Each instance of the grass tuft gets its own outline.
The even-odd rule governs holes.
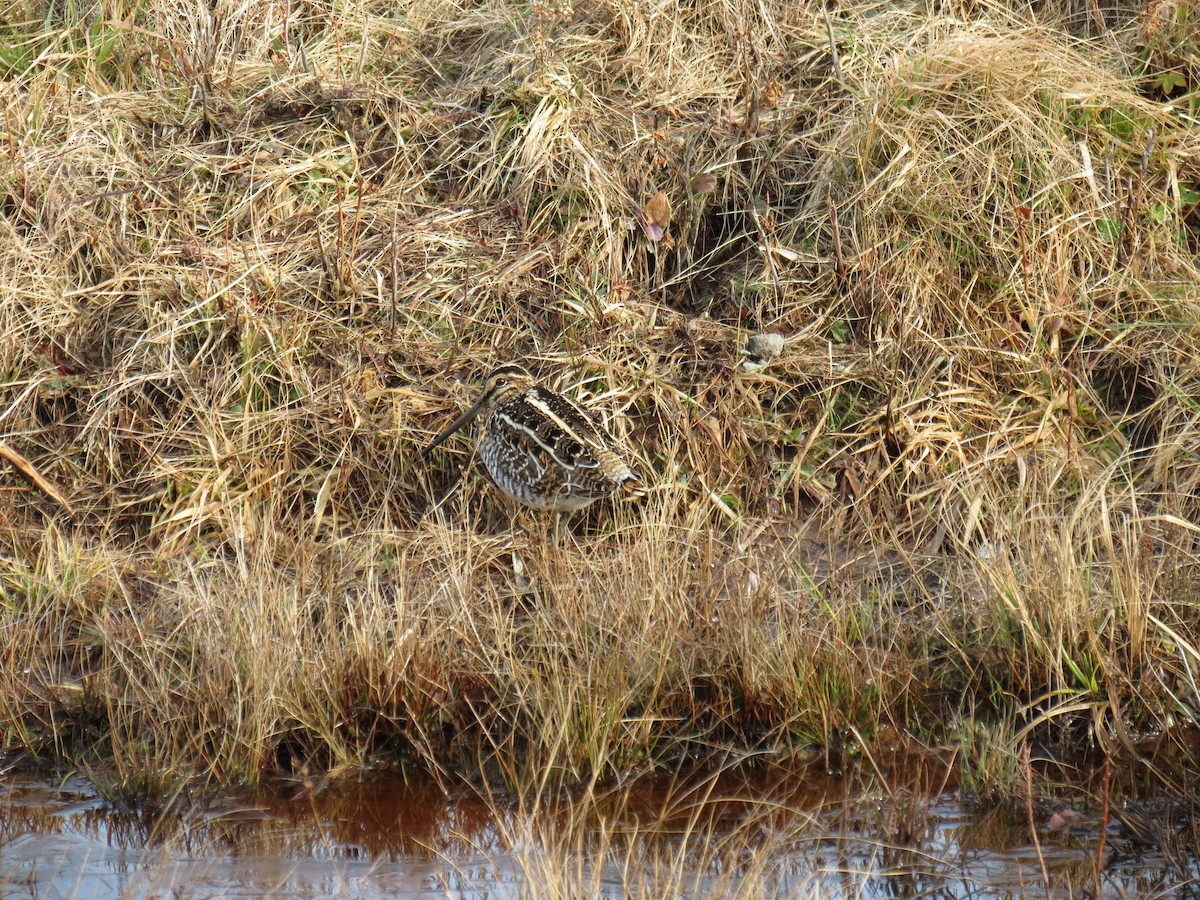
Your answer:
[[[11,477],[0,496],[0,720],[6,753],[111,766],[118,795],[174,790],[181,781],[392,767],[551,795],[561,787],[625,779],[721,748],[788,756],[818,745],[830,756],[901,733],[966,747],[983,794],[1025,776],[1011,765],[1029,740],[1134,754],[1142,738],[1193,719],[1198,708],[1197,487],[1200,482],[1198,184],[1193,3],[1158,3],[1099,25],[1064,2],[1031,12],[985,1],[950,14],[915,5],[647,4],[415,4],[402,21],[376,3],[191,10],[159,0],[21,7],[3,25],[0,104],[0,439],[69,500],[70,508]],[[588,404],[632,447],[649,485],[644,503],[591,508],[555,546],[539,516],[510,508],[480,474],[463,439],[419,465],[416,451],[474,397],[483,371],[511,359]],[[744,352],[759,331],[783,336],[781,355],[758,366]]]

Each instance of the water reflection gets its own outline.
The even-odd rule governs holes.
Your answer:
[[[267,788],[180,797],[167,815],[108,810],[87,781],[73,777],[60,784],[9,775],[0,788],[0,895],[7,897],[139,897],[266,896],[327,897],[692,896],[869,897],[1080,896],[1093,889],[1099,852],[1102,896],[1188,896],[1200,875],[1194,843],[1186,850],[1134,843],[1114,816],[1102,841],[1100,813],[1073,813],[1071,828],[1031,830],[1025,819],[975,815],[958,797],[949,766],[908,760],[836,777],[819,764],[788,767],[747,765],[640,781],[630,788],[580,792],[532,808],[510,799],[444,792],[432,784],[383,779],[316,785],[283,781]]]

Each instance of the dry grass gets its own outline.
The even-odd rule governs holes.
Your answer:
[[[4,27],[0,201],[0,436],[70,497],[74,518],[11,474],[2,497],[0,715],[8,751],[112,765],[131,787],[161,790],[193,775],[232,780],[271,771],[395,765],[530,788],[629,776],[717,746],[838,749],[898,731],[947,742],[977,718],[1008,723],[1008,735],[1116,750],[1196,713],[1200,637],[1194,538],[1200,461],[1196,204],[1200,167],[1194,45],[1168,41],[1162,5],[1109,14],[1104,30],[1066,5],[1037,13],[987,2],[936,14],[918,5],[670,4],[274,4],[194,6],[112,0],[85,6],[14,4]],[[488,366],[513,358],[595,403],[653,474],[646,503],[588,512],[564,546],[544,545],[545,524],[500,502],[464,452],[417,467],[415,451],[465,403]],[[761,371],[741,366],[746,336],[761,329],[786,335],[784,354]],[[644,208],[660,190],[672,201],[668,236],[652,242]],[[1169,65],[1188,79],[1169,104],[1155,80]]]

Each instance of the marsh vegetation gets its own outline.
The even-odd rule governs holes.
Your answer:
[[[190,785],[387,771],[542,799],[664,771],[717,752],[836,761],[900,744],[948,753],[973,799],[1019,812],[1062,788],[1035,761],[1090,753],[1139,766],[1167,790],[1177,781],[1142,749],[1152,736],[1186,758],[1200,694],[1197,511],[1200,482],[1200,126],[1200,13],[1194,0],[1120,4],[711,2],[218,2],[10,2],[0,29],[0,439],[8,453],[0,497],[0,729],[6,761],[64,764],[90,772],[114,803],[160,802]],[[419,465],[417,451],[473,400],[485,372],[510,360],[588,404],[634,452],[648,490],[640,502],[591,507],[553,544],[539,515],[512,507],[487,483],[462,436]],[[744,352],[754,333],[783,335],[782,352],[759,365]]]

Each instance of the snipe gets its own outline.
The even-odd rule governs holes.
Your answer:
[[[469,408],[436,437],[420,456],[424,459],[445,440],[477,417],[481,417],[476,444],[484,465],[496,485],[509,496],[530,507],[561,513],[581,509],[594,501],[622,492],[634,495],[641,493],[641,476],[623,460],[618,443],[588,411],[573,400],[539,385],[524,368],[513,364],[497,367],[486,378],[481,395]]]

